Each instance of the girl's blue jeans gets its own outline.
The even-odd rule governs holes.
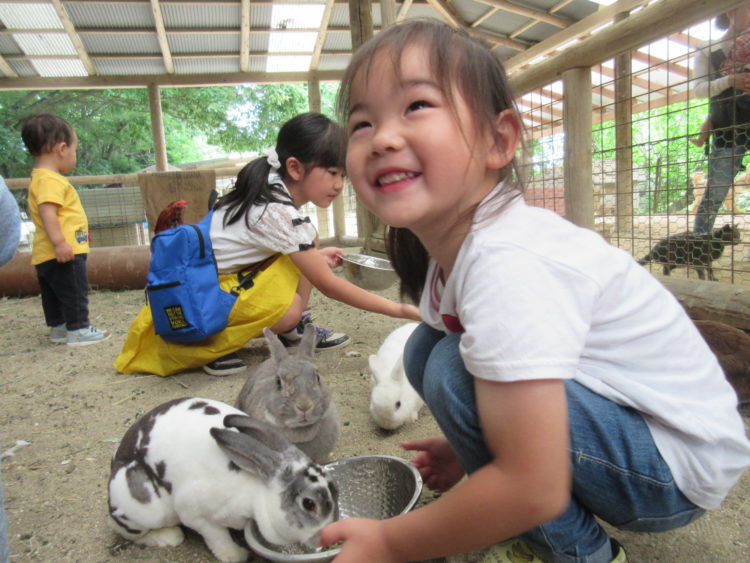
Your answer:
[[[565,380],[568,411],[573,482],[569,506],[561,516],[520,536],[545,561],[557,563],[608,563],[613,557],[608,535],[596,520],[595,516],[618,528],[634,531],[666,531],[685,525],[701,516],[705,511],[688,501],[674,483],[671,472],[656,448],[647,425],[638,413],[606,399],[571,380]],[[459,352],[460,334],[446,335],[422,323],[408,340],[404,354],[404,366],[409,381],[425,401],[468,474],[491,462],[491,455],[484,441],[477,413],[473,377],[465,368]]]

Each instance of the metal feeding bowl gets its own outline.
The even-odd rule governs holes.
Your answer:
[[[397,277],[396,273],[388,259],[361,254],[348,254],[342,257],[345,276],[351,282],[367,290],[382,290],[388,288],[396,281]]]
[[[332,480],[336,483],[339,493],[340,518],[358,517],[377,519],[385,519],[410,511],[416,503],[421,493],[422,479],[415,467],[403,459],[391,456],[369,455],[338,460],[325,465]],[[247,538],[250,547],[258,556],[274,561],[287,563],[306,562],[328,562],[340,552],[340,547],[326,549],[320,548],[310,548],[300,543],[281,546],[269,543],[261,536],[257,528],[253,522],[251,537]]]

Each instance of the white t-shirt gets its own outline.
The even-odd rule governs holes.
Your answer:
[[[304,216],[291,204],[271,203],[250,207],[247,213],[247,223],[243,217],[228,226],[224,226],[224,218],[228,208],[224,207],[215,210],[211,222],[210,235],[219,273],[224,274],[237,272],[250,265],[260,262],[277,253],[289,254],[313,247],[318,232],[310,221],[309,217]]]
[[[420,306],[421,316],[431,326],[441,331],[462,331],[460,351],[467,370],[478,378],[501,381],[540,379],[573,379],[602,396],[641,412],[681,491],[695,504],[704,508],[716,508],[750,462],[750,447],[737,406],[737,398],[714,356],[674,296],[627,253],[608,244],[596,232],[576,226],[551,211],[529,206],[519,197],[495,217],[477,224],[484,211],[480,207],[472,231],[461,246],[452,272],[440,293],[435,261],[431,260]]]

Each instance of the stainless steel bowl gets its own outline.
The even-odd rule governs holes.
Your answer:
[[[396,273],[388,259],[361,254],[348,254],[342,257],[345,276],[351,282],[367,290],[381,290],[386,289],[392,285],[397,279]]]
[[[331,462],[325,466],[339,489],[339,509],[341,518],[356,517],[384,519],[410,511],[418,500],[422,489],[422,480],[418,471],[408,462],[398,457],[377,455],[370,455],[348,458]],[[292,544],[281,546],[268,543],[260,534],[257,528],[253,523],[251,536],[247,538],[250,547],[257,555],[268,560],[286,563],[309,562],[328,562],[340,552],[340,548],[324,549],[320,548],[312,549],[302,544]]]

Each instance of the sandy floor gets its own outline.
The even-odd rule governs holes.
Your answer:
[[[191,534],[180,548],[140,548],[120,539],[106,527],[106,487],[109,471],[109,460],[127,427],[140,415],[163,401],[183,396],[202,396],[232,402],[244,382],[243,374],[218,380],[196,371],[166,378],[118,375],[110,365],[121,347],[130,322],[143,303],[143,291],[94,292],[91,297],[92,323],[113,330],[114,338],[103,344],[76,349],[49,344],[38,297],[0,300],[0,453],[22,439],[31,443],[2,464],[6,513],[9,524],[11,561],[79,562],[178,561],[186,563],[213,560],[200,538]],[[385,336],[402,321],[354,310],[338,303],[325,302],[315,295],[314,311],[318,324],[351,334],[355,343],[347,349],[318,355],[324,380],[331,388],[345,426],[333,458],[373,453],[410,457],[398,447],[399,440],[434,435],[437,426],[425,409],[418,420],[393,433],[380,430],[370,418],[367,355],[375,352]],[[682,530],[661,534],[612,533],[625,545],[630,562],[729,562],[750,561],[750,476],[748,472],[721,508]],[[263,342],[255,343],[241,353],[249,363],[258,363],[267,355]],[[481,552],[450,559],[454,561],[483,561]],[[435,496],[425,489],[420,502],[430,502]],[[750,410],[745,411],[745,420],[750,426]],[[394,290],[383,292],[394,298]]]

